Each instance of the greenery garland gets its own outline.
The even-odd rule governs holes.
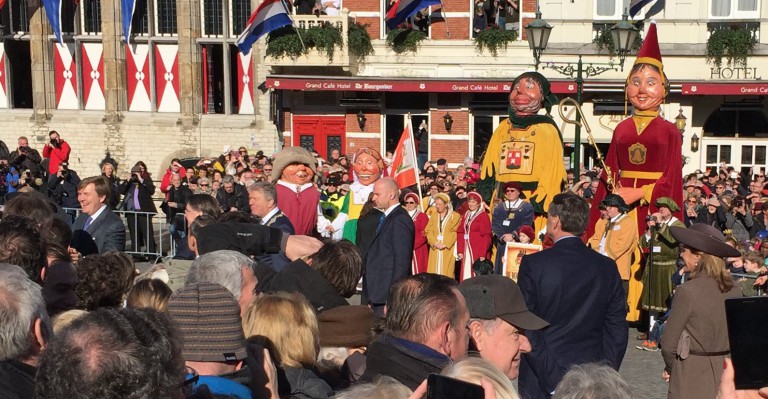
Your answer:
[[[599,54],[602,51],[607,51],[612,58],[615,54],[615,47],[612,34],[609,27],[602,29],[598,30],[596,37],[593,40],[593,42],[596,46]],[[637,52],[640,48],[642,44],[642,38],[638,34],[635,39],[630,48],[631,52]]]
[[[339,28],[330,23],[323,24],[305,29],[288,26],[273,31],[268,35],[266,55],[276,58],[288,57],[294,59],[307,54],[310,49],[315,49],[324,54],[332,61],[337,47],[343,49],[344,41]],[[349,51],[352,55],[362,59],[374,53],[370,37],[366,29],[367,25],[353,23],[349,25],[347,38]],[[302,39],[305,46],[302,46]]]
[[[419,46],[421,41],[427,38],[427,33],[407,27],[408,28],[399,28],[391,30],[387,33],[386,45],[396,53],[401,54],[409,51],[412,52],[416,52]]]
[[[706,52],[706,61],[711,64],[719,68],[722,66],[722,59],[727,57],[727,64],[739,67],[746,67],[747,63],[747,58],[754,50],[755,45],[757,41],[754,36],[749,30],[738,27],[721,27],[712,31],[707,41]]]
[[[486,50],[494,57],[498,57],[498,53],[502,48],[506,50],[509,43],[516,41],[518,34],[516,30],[505,30],[498,27],[492,27],[478,32],[474,40],[478,52],[481,53]]]

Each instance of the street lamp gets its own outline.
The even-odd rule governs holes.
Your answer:
[[[679,111],[679,115],[675,117],[675,124],[677,128],[680,132],[681,133],[681,137],[682,139],[686,126],[686,121],[687,119],[683,113],[682,107]]]
[[[542,52],[546,49],[551,31],[553,27],[541,18],[542,14],[539,7],[537,5],[537,10],[535,14],[535,19],[528,24],[525,28],[530,48],[533,52],[536,70],[537,70]]]
[[[691,139],[691,151],[695,153],[696,152],[699,150],[699,138],[695,132]]]
[[[356,116],[357,118],[358,125],[361,131],[364,131],[367,119],[365,116],[365,115],[361,109]]]
[[[610,70],[616,71],[616,64],[612,61],[607,63],[591,62],[585,66],[582,61],[583,56],[579,55],[578,61],[575,65],[571,62],[544,62],[544,68],[552,69],[563,75],[574,79],[576,84],[576,102],[582,106],[582,100],[584,79],[596,76]],[[625,10],[622,21],[610,28],[614,43],[614,50],[619,59],[619,67],[623,71],[624,62],[631,49],[639,30],[629,21]],[[537,7],[536,18],[525,27],[528,36],[529,46],[533,53],[536,70],[541,62],[539,57],[546,48],[552,27],[543,19],[540,11]],[[574,141],[574,168],[580,167],[581,137],[581,115],[577,111]]]
[[[449,112],[445,112],[447,113],[443,116],[445,130],[449,133],[451,132],[452,127],[453,123],[453,119]]]

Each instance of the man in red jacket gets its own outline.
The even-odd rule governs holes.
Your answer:
[[[43,157],[48,159],[48,171],[50,176],[57,175],[59,164],[63,162],[67,162],[71,151],[69,144],[60,137],[57,131],[53,130],[49,132],[50,142],[45,145],[43,151]]]

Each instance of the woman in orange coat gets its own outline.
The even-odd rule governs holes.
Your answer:
[[[458,237],[457,256],[460,260],[461,264],[461,268],[459,277],[460,281],[473,277],[475,275],[472,268],[475,261],[489,259],[492,240],[491,237],[491,225],[489,215],[484,211],[482,197],[477,191],[471,191],[467,196],[467,201],[468,209],[463,216],[458,228]]]
[[[429,248],[425,232],[429,219],[426,214],[419,210],[419,196],[415,193],[411,192],[404,196],[405,206],[406,210],[413,220],[415,229],[414,232],[414,245],[412,265],[412,275],[427,272],[427,267],[429,255]]]

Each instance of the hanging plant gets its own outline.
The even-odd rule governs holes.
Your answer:
[[[322,25],[312,27],[305,29],[288,26],[278,29],[270,33],[267,42],[267,47],[266,54],[276,58],[289,57],[295,59],[302,55],[306,55],[310,49],[315,49],[324,54],[332,61],[335,54],[336,47],[343,48],[343,40],[340,29],[328,23]]]
[[[416,30],[411,27],[407,27],[405,28],[399,28],[389,31],[387,35],[386,42],[387,46],[397,54],[401,54],[405,52],[416,52],[419,46],[421,41],[427,38],[427,34],[419,30]]]
[[[599,53],[606,51],[612,58],[615,54],[615,47],[612,34],[609,25],[603,28],[598,30],[596,36],[593,41]],[[635,39],[630,48],[632,52],[637,52],[640,48],[642,44],[642,38],[638,34]]]
[[[366,57],[374,54],[374,49],[372,45],[371,38],[367,30],[368,24],[351,23],[348,28],[348,36],[347,40],[350,54],[360,59],[363,62]]]
[[[478,32],[474,40],[477,51],[481,53],[486,50],[494,57],[498,57],[498,52],[502,49],[506,50],[509,43],[515,41],[517,38],[517,31],[513,30],[506,30],[496,27],[492,27]]]
[[[746,67],[747,63],[747,57],[753,53],[755,45],[757,41],[751,31],[737,27],[721,27],[712,31],[707,41],[706,52],[706,61],[711,64],[717,67],[721,67],[723,58],[727,58],[727,64],[739,67]]]

